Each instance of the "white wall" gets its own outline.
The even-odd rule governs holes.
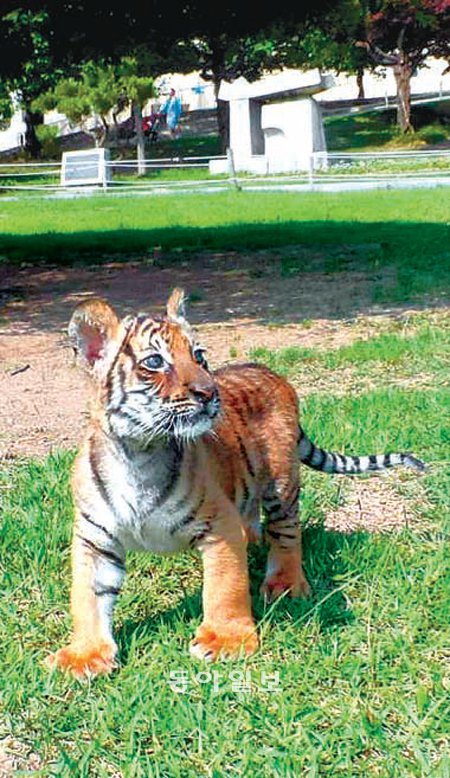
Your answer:
[[[6,151],[23,145],[26,126],[23,120],[21,110],[16,110],[11,120],[9,128],[0,132],[0,151]]]

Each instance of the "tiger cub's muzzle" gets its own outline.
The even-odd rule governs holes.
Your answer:
[[[189,388],[191,396],[196,400],[199,405],[199,411],[206,414],[210,419],[215,418],[219,412],[220,408],[220,400],[217,386],[212,382],[200,381],[192,383]]]

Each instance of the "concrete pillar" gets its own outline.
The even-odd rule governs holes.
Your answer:
[[[250,110],[250,100],[246,98],[233,100],[230,104],[230,110],[229,114],[230,126],[230,145],[233,151],[235,164],[237,167],[252,154],[251,139]]]
[[[278,173],[309,169],[311,152],[326,150],[325,140],[319,105],[309,96],[301,99],[286,101],[274,102],[264,105],[262,109],[262,126],[265,142],[265,154],[269,173]]]

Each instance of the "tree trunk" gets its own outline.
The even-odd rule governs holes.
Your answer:
[[[107,137],[107,128],[103,125],[98,127],[98,125],[90,129],[86,128],[86,132],[93,138],[94,142],[95,148],[103,148]]]
[[[364,69],[363,67],[359,67],[357,71],[356,80],[358,91],[357,99],[365,99],[364,83],[363,81]]]
[[[142,111],[140,106],[136,102],[133,106],[133,111],[137,141],[137,172],[138,176],[145,175],[146,171],[145,158],[145,138],[142,127]]]
[[[222,153],[225,154],[229,144],[229,103],[226,101],[218,100],[218,95],[222,79],[225,73],[225,61],[226,43],[223,36],[214,36],[209,41],[211,52],[211,57],[210,66],[211,70],[215,96],[217,104],[217,119]]]
[[[217,104],[217,116],[218,130],[220,138],[221,149],[222,153],[226,153],[226,151],[229,146],[229,104],[227,101],[219,100],[218,95],[220,87],[221,79],[214,77],[214,93]]]
[[[395,65],[393,69],[397,87],[397,123],[402,133],[415,132],[411,122],[411,80],[412,70],[411,65],[405,56],[401,56],[399,63]]]
[[[24,112],[24,119],[26,127],[24,141],[25,139],[24,147],[25,151],[31,158],[36,159],[40,157],[42,148],[41,144],[36,134],[36,126],[42,124],[43,119],[42,114],[33,112],[27,108]]]

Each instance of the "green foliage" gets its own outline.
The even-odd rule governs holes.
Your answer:
[[[142,76],[138,74],[142,72],[142,65],[136,57],[127,56],[121,59],[116,68],[116,76],[119,82],[122,86],[123,94],[129,101],[137,105],[142,109],[144,105],[151,97],[155,97],[157,93],[154,84],[153,79],[148,76]]]
[[[26,37],[29,47],[29,57],[22,63],[20,68],[4,79],[4,83],[8,85],[8,90],[15,93],[25,107],[29,107],[33,99],[45,90],[52,86],[61,74],[60,70],[54,68],[51,57],[48,30],[48,15],[46,11],[38,12],[19,8],[6,15],[6,19],[10,24],[11,37],[19,38]]]
[[[0,129],[6,129],[9,125],[9,123],[13,113],[13,106],[8,86],[5,81],[0,78]]]
[[[79,77],[71,77],[59,81],[53,89],[39,96],[33,103],[33,109],[43,112],[55,108],[67,116],[72,125],[80,125],[93,135],[98,143],[104,142],[110,121],[110,114],[117,110],[122,110],[128,105],[138,104],[141,108],[149,98],[155,95],[153,79],[139,76],[136,60],[130,57],[122,58],[118,65],[102,62],[88,61],[81,66]],[[92,128],[90,123],[93,115],[100,116],[103,128]]]
[[[62,74],[62,70],[54,65],[50,49],[49,17],[47,11],[39,11],[17,8],[11,12],[0,17],[0,48],[2,27],[8,25],[7,40],[11,48],[10,59],[2,68],[3,74],[0,78],[0,122],[5,122],[11,114],[12,106],[7,104],[8,96],[18,102],[25,111],[25,121],[27,125],[25,136],[25,150],[34,157],[39,156],[40,147],[35,130],[42,117],[31,112],[31,104],[39,95],[53,87]]]
[[[363,20],[363,7],[360,0],[338,0],[321,15],[316,14],[309,18],[296,30],[287,30],[280,37],[280,45],[283,51],[282,58],[284,64],[292,67],[332,69],[338,72],[345,71],[353,73],[367,64],[367,56],[360,49],[356,48],[354,44]]]
[[[58,129],[54,126],[42,124],[36,128],[36,133],[42,147],[42,154],[48,159],[60,158],[60,145],[58,139]]]
[[[393,53],[400,52],[410,63],[413,69],[420,66],[428,56],[448,58],[449,53],[450,15],[450,6],[447,0],[377,0],[369,4],[366,20],[367,39],[372,44],[377,44],[384,53]]]

